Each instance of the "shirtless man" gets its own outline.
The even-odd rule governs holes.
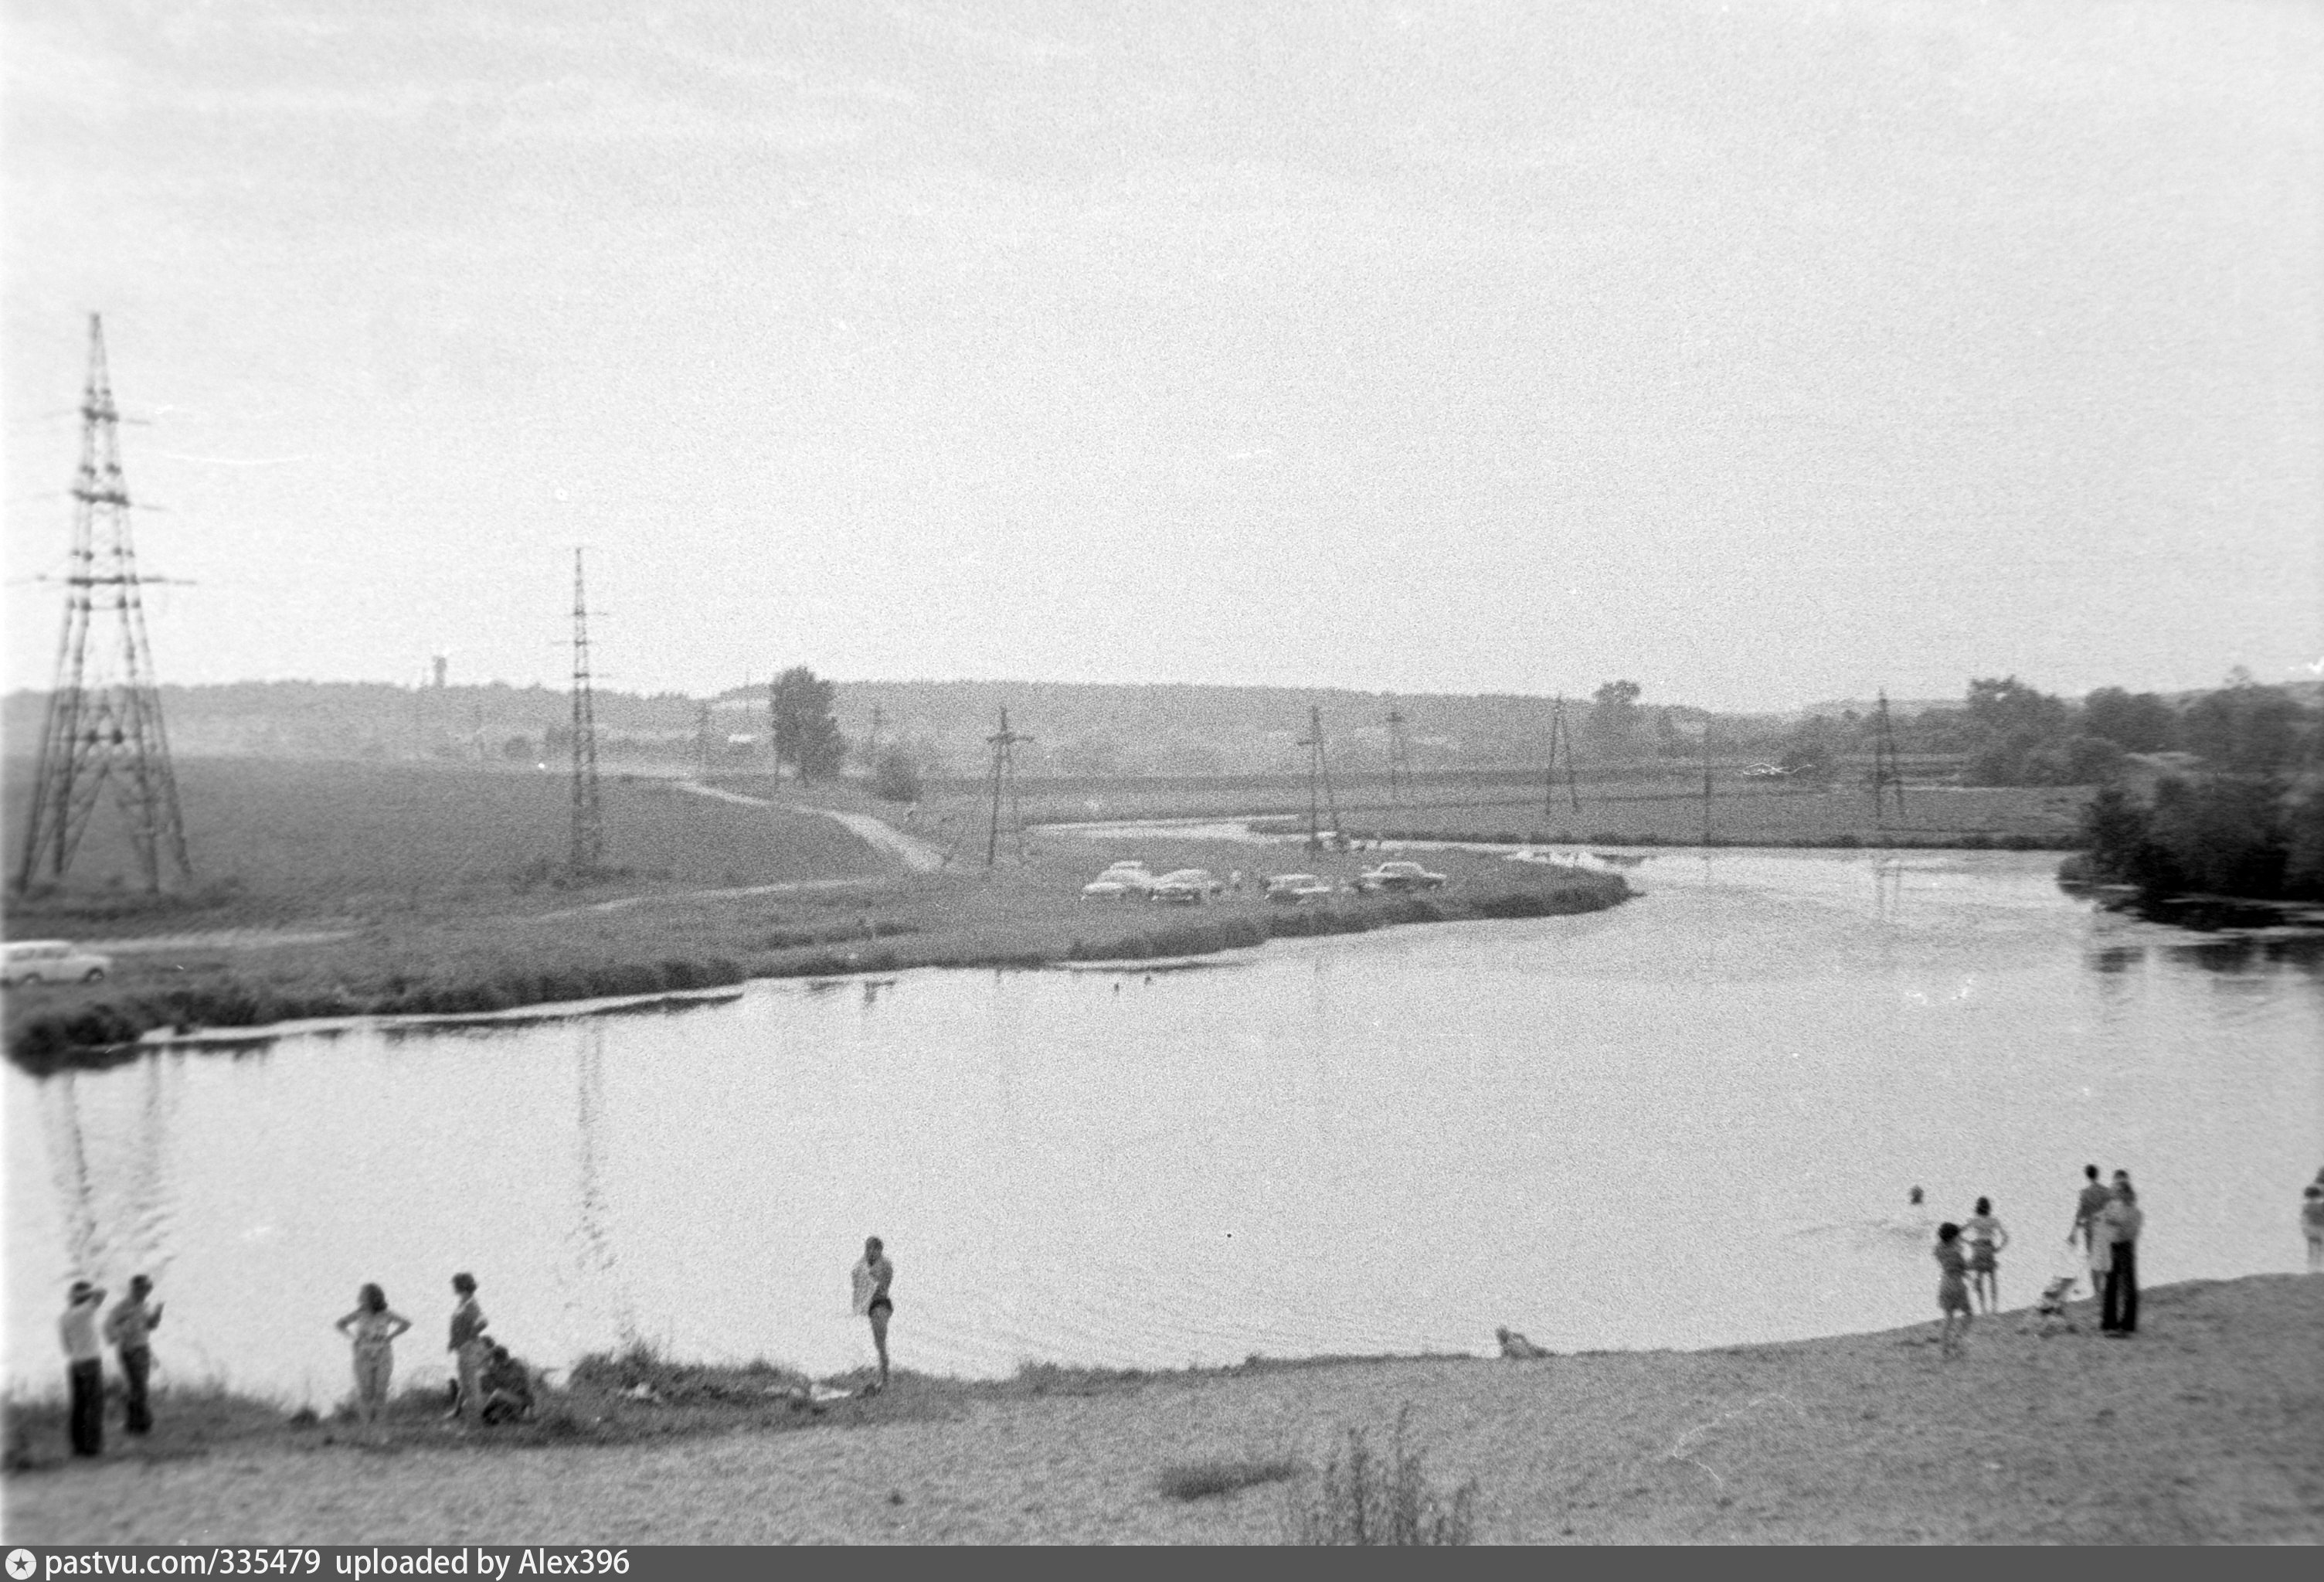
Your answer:
[[[853,1272],[856,1310],[868,1317],[879,1362],[879,1378],[872,1391],[885,1390],[890,1373],[886,1334],[893,1309],[890,1291],[894,1273],[892,1263],[885,1256],[881,1239],[874,1235],[866,1240],[863,1257]]]

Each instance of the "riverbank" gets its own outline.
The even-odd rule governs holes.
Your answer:
[[[1872,1334],[1693,1352],[1594,1353],[1522,1363],[1470,1358],[1347,1360],[1176,1374],[1100,1374],[1042,1368],[990,1386],[903,1376],[888,1394],[816,1414],[785,1408],[781,1429],[704,1416],[687,1433],[615,1445],[516,1442],[427,1423],[383,1449],[356,1448],[329,1425],[267,1424],[203,1445],[170,1445],[171,1403],[148,1449],[14,1472],[5,1480],[6,1540],[21,1543],[1273,1542],[1318,1497],[1324,1465],[1355,1428],[1383,1449],[1399,1412],[1436,1488],[1476,1484],[1478,1540],[1515,1542],[2319,1542],[2324,1528],[2324,1278],[2273,1275],[2160,1287],[2145,1293],[2139,1335],[2118,1342],[2092,1334],[2089,1303],[2076,1304],[2080,1332],[2043,1335],[2023,1311],[1977,1323],[1961,1362],[1940,1360],[1932,1323]],[[1288,1479],[1184,1500],[1173,1472],[1288,1462]]]
[[[157,1029],[256,1029],[288,1021],[371,1015],[456,1016],[615,996],[681,993],[768,977],[887,973],[925,967],[1037,967],[1058,962],[1191,957],[1299,937],[1433,921],[1560,915],[1605,909],[1631,894],[1620,876],[1506,863],[1480,853],[1433,856],[1448,883],[1425,895],[1339,895],[1325,903],[1292,908],[1268,904],[1256,891],[1257,864],[1308,868],[1336,884],[1351,880],[1369,856],[1162,837],[1103,841],[1058,834],[1038,837],[990,869],[958,859],[938,872],[808,879],[715,891],[603,888],[560,893],[556,905],[499,910],[474,901],[419,903],[335,930],[273,934],[264,944],[180,932],[116,957],[115,976],[103,985],[14,991],[6,998],[8,1056],[30,1072],[104,1065],[134,1054],[137,1039]],[[1199,907],[1084,901],[1080,886],[1118,856],[1141,856],[1156,869],[1205,866],[1223,876],[1248,864],[1254,882]]]

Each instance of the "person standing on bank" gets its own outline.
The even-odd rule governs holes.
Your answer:
[[[103,1450],[103,1394],[102,1348],[98,1330],[98,1317],[106,1292],[86,1281],[75,1281],[69,1290],[68,1306],[60,1321],[60,1335],[68,1360],[69,1399],[69,1429],[72,1451],[76,1456],[97,1457]]]
[[[2085,1184],[2079,1194],[2075,1218],[2067,1237],[2069,1246],[2080,1237],[2089,1266],[2094,1298],[2103,1291],[2107,1248],[2097,1234],[2096,1218],[2111,1203],[2114,1195],[2099,1180],[2099,1167],[2093,1163],[2085,1166]]]
[[[475,1298],[477,1284],[473,1275],[464,1272],[454,1275],[451,1285],[457,1300],[450,1322],[447,1349],[454,1354],[456,1370],[454,1401],[445,1416],[457,1419],[472,1409],[481,1411],[480,1375],[486,1354],[483,1333],[488,1323]]]
[[[392,1368],[392,1341],[412,1327],[410,1321],[389,1307],[381,1285],[368,1282],[361,1286],[355,1308],[334,1326],[352,1341],[356,1412],[360,1422],[376,1435],[387,1400]]]
[[[103,1337],[115,1346],[124,1382],[125,1432],[134,1435],[146,1435],[153,1426],[147,1391],[152,1365],[149,1335],[161,1322],[162,1304],[146,1302],[152,1285],[144,1274],[132,1276],[125,1296],[104,1319]]]
[[[2009,1239],[2006,1230],[1993,1214],[1989,1198],[1977,1198],[1974,1212],[1963,1227],[1963,1237],[1967,1243],[1972,1290],[1988,1316],[1998,1310],[1997,1254],[2006,1247]]]
[[[2099,1325],[2102,1332],[2126,1337],[2135,1333],[2138,1304],[2135,1247],[2144,1218],[2126,1171],[2116,1171],[2113,1199],[2098,1217],[2096,1232],[2110,1244]]]
[[[852,1272],[855,1311],[868,1318],[878,1357],[879,1375],[873,1392],[887,1388],[890,1371],[886,1335],[893,1309],[890,1292],[894,1272],[892,1263],[886,1257],[881,1239],[876,1236],[866,1239],[863,1258]]]

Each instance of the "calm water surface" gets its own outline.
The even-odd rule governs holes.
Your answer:
[[[168,1377],[214,1377],[324,1403],[346,1391],[346,1349],[329,1327],[368,1279],[423,1327],[399,1346],[401,1376],[440,1375],[449,1273],[475,1270],[496,1334],[543,1365],[641,1337],[693,1358],[770,1357],[830,1372],[869,1360],[845,1278],[864,1234],[882,1234],[899,1267],[893,1341],[900,1365],[990,1375],[1028,1360],[1154,1366],[1333,1352],[1488,1349],[1499,1323],[1557,1349],[1702,1345],[1881,1328],[1934,1315],[1929,1228],[1989,1194],[2017,1244],[2003,1259],[2004,1299],[2023,1301],[2058,1257],[2083,1161],[2131,1169],[2150,1212],[2141,1272],[2152,1281],[2300,1268],[2299,1189],[2324,1161],[2324,961],[2314,941],[2196,936],[2097,913],[2055,889],[2049,855],[1860,856],[1729,852],[1659,855],[1634,872],[1642,898],[1593,917],[1436,926],[1265,947],[1184,971],[916,972],[881,982],[762,983],[719,1007],[503,1028],[296,1034],[238,1052],[172,1048],[104,1073],[5,1078],[7,1374],[14,1387],[56,1388],[55,1314],[70,1275],[155,1272],[169,1309],[156,1355]]]

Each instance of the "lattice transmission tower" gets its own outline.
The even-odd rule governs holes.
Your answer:
[[[1885,810],[1887,794],[1893,792],[1897,817],[1902,819],[1905,813],[1904,781],[1885,689],[1879,694],[1875,725],[1874,760],[1868,780],[1875,804],[1876,821],[1886,826]]]
[[[1392,821],[1402,820],[1399,828],[1409,828],[1406,803],[1412,793],[1412,772],[1406,716],[1393,705],[1386,717],[1389,780],[1389,817]]]
[[[1562,761],[1566,788],[1572,810],[1577,815],[1581,810],[1578,793],[1578,778],[1574,765],[1572,732],[1566,719],[1562,694],[1553,701],[1545,783],[1544,819],[1554,815],[1555,796]]]
[[[991,813],[987,856],[988,869],[996,865],[1003,819],[1004,800],[1019,861],[1022,862],[1026,856],[1023,827],[1018,799],[1015,747],[1032,743],[1035,738],[1011,731],[1005,706],[999,710],[999,730],[985,739],[991,750],[990,775]]]
[[[1321,724],[1319,706],[1311,706],[1310,733],[1296,744],[1308,749],[1308,777],[1311,810],[1308,849],[1320,851],[1327,843],[1327,832],[1323,826],[1323,813],[1327,808],[1330,814],[1329,844],[1343,847],[1345,838],[1330,778],[1325,740]]]
[[[43,729],[16,891],[63,880],[101,793],[109,782],[150,893],[161,893],[165,867],[189,885],[194,876],[158,697],[140,589],[146,583],[167,579],[142,577],[137,569],[129,516],[131,504],[120,460],[117,425],[99,316],[91,314],[79,465],[70,494],[76,504],[64,623]]]
[[[573,615],[571,845],[569,866],[576,879],[596,875],[604,867],[604,837],[594,715],[594,704],[582,548],[575,548],[575,587]]]

